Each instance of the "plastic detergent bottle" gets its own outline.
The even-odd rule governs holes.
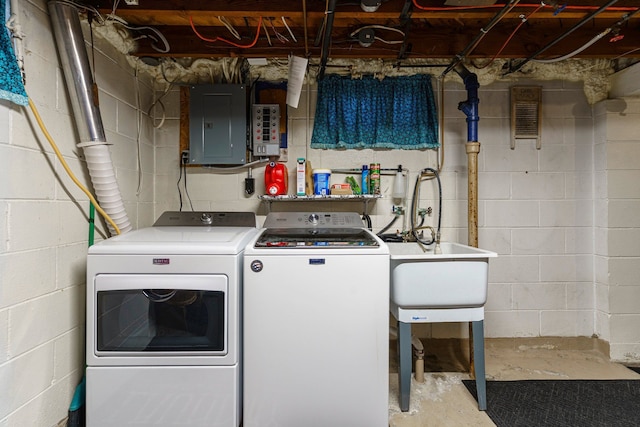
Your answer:
[[[362,175],[361,188],[362,194],[368,194],[369,182],[369,170],[367,165],[363,165],[362,168]]]
[[[265,186],[266,194],[271,196],[282,195],[286,195],[288,190],[288,174],[286,165],[282,163],[270,162],[265,168]]]

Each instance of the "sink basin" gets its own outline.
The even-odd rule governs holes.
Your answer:
[[[393,243],[388,243],[391,256],[390,296],[393,303],[400,308],[448,308],[483,307],[487,298],[488,276],[488,260],[493,257],[497,257],[497,253],[457,243],[440,242],[441,253],[435,253],[434,244],[425,250],[417,243]]]

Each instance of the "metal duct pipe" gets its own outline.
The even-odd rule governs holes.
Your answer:
[[[69,3],[54,0],[48,3],[51,22],[62,67],[73,110],[80,141],[77,146],[83,149],[92,182],[98,201],[105,212],[111,217],[122,233],[130,231],[132,227],[125,211],[108,147],[97,101],[97,90],[93,80],[77,9]],[[109,231],[113,235],[116,231],[108,224]]]

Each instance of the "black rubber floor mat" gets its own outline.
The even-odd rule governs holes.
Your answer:
[[[564,427],[627,427],[640,425],[640,380],[527,380],[523,381],[487,381],[487,414],[498,427],[539,427],[543,426]],[[471,394],[476,398],[475,380],[463,380],[464,384]]]

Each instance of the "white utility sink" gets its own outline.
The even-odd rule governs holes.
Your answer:
[[[392,242],[388,244],[391,256],[390,298],[398,308],[450,308],[483,307],[487,298],[488,276],[488,258],[497,257],[497,253],[457,243],[447,242],[440,242],[441,253],[435,253],[435,245],[425,247],[415,243],[398,243]]]

